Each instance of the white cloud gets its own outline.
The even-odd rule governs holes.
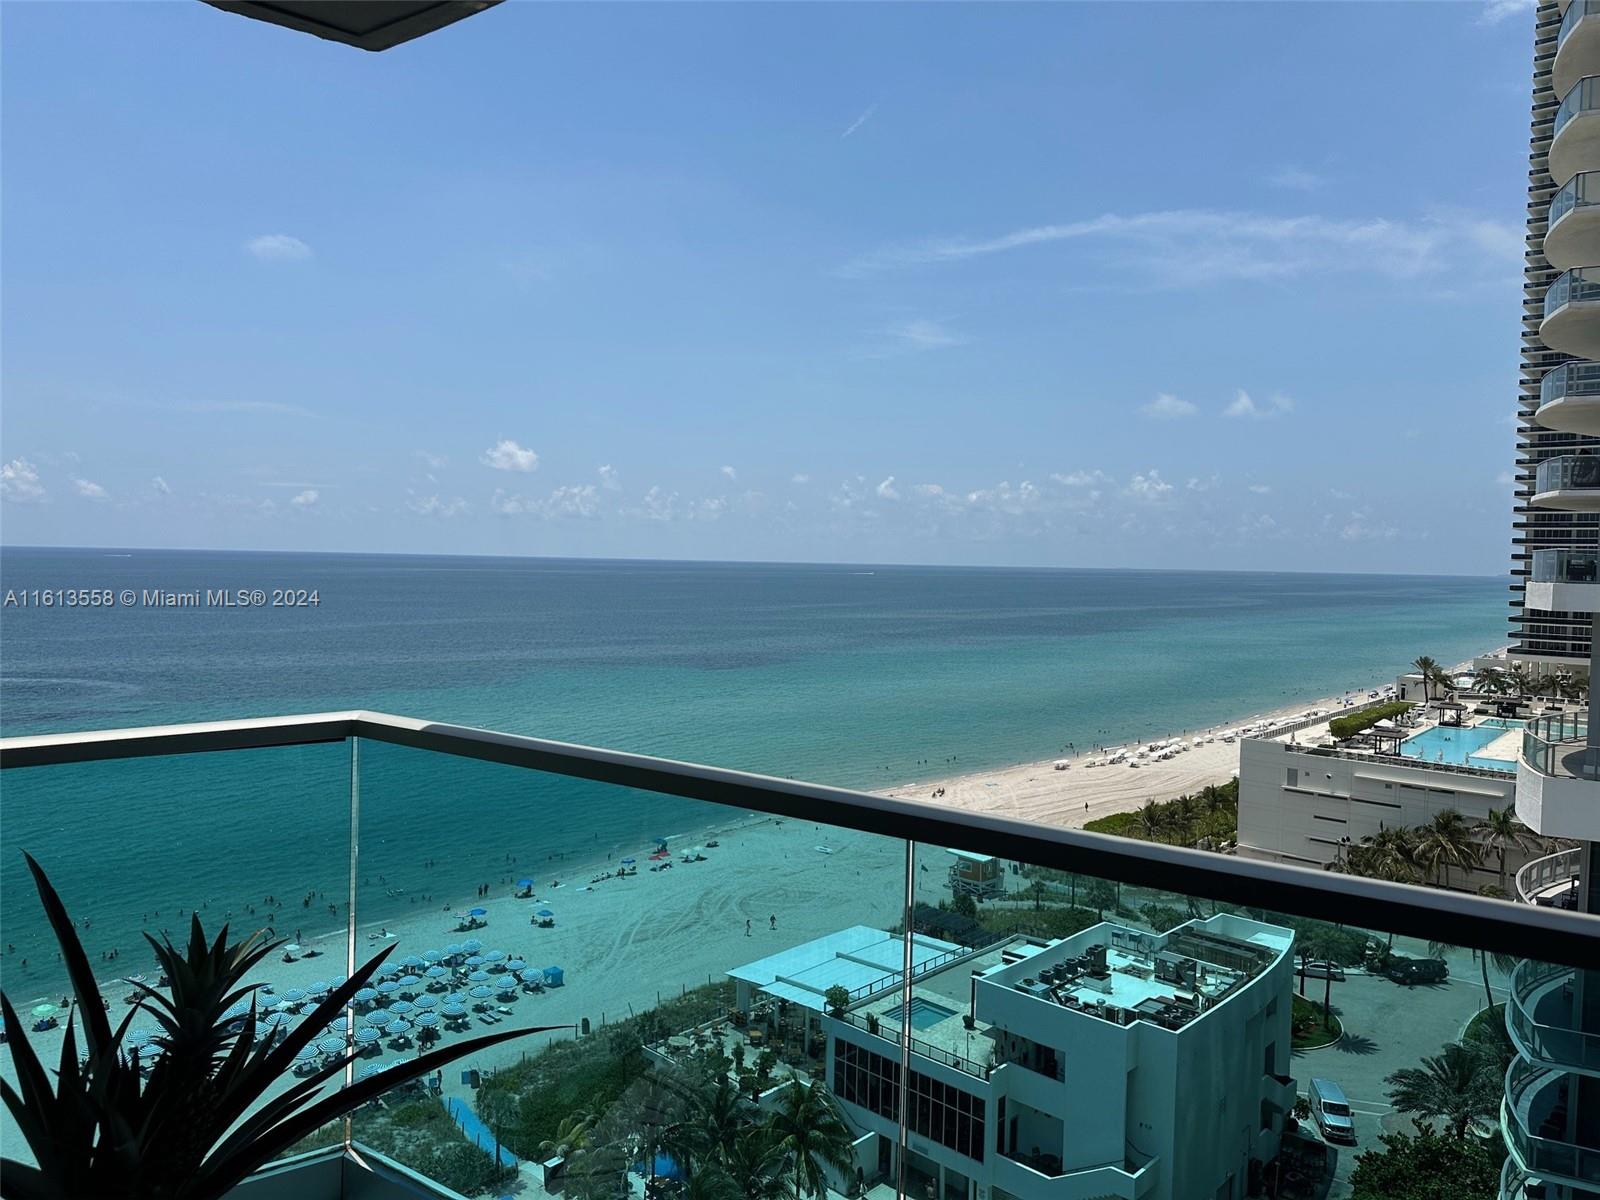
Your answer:
[[[1214,474],[1208,477],[1191,477],[1185,485],[1188,491],[1203,492],[1214,489],[1220,481],[1220,477]]]
[[[725,465],[720,468],[720,473],[730,481],[737,481],[737,473],[734,467],[729,465]]]
[[[1165,499],[1174,491],[1173,485],[1161,479],[1158,470],[1152,469],[1145,473],[1135,473],[1130,479],[1126,489],[1127,494],[1135,499],[1146,502],[1157,502]]]
[[[301,239],[285,234],[258,235],[245,243],[245,250],[260,261],[302,261],[314,256],[311,247]]]
[[[109,500],[109,495],[105,488],[97,483],[81,477],[74,477],[72,481],[77,492],[82,497],[97,501]]]
[[[795,473],[791,478],[791,483],[798,485],[804,485],[809,483],[811,479],[810,475],[806,473]]]
[[[878,484],[875,490],[878,497],[882,499],[897,500],[901,497],[895,486],[895,477],[890,475]]]
[[[539,463],[539,456],[533,450],[523,447],[511,439],[502,439],[493,447],[483,453],[479,460],[485,465],[497,470],[528,473],[537,470]]]
[[[1265,419],[1285,414],[1293,410],[1295,405],[1291,397],[1274,393],[1266,403],[1258,403],[1244,389],[1237,389],[1234,400],[1222,411],[1225,417],[1239,419]]]
[[[610,463],[597,468],[597,473],[600,479],[602,487],[606,490],[619,490],[621,486],[617,470]]]
[[[1406,279],[1475,264],[1503,272],[1520,264],[1520,227],[1457,213],[1437,213],[1418,220],[1354,219],[1313,215],[1292,217],[1212,210],[1175,210],[1128,214],[1107,214],[1086,220],[1024,228],[988,238],[951,238],[879,249],[848,262],[837,272],[846,277],[861,277],[895,269],[957,262],[989,255],[1073,242],[1107,246],[1118,253],[1110,265],[1124,275],[1138,270],[1164,286],[1200,286],[1227,280],[1260,280],[1354,272]]]
[[[889,327],[886,331],[889,337],[902,349],[916,351],[935,350],[966,344],[967,338],[948,329],[941,320],[920,319],[902,322]]]
[[[439,471],[447,465],[448,461],[446,456],[434,454],[426,451],[417,451],[416,455],[430,471]]]
[[[1065,486],[1072,487],[1099,487],[1113,482],[1112,477],[1104,472],[1097,469],[1088,471],[1078,471],[1067,473],[1052,473],[1051,479]]]
[[[173,493],[170,485],[159,475],[153,478],[151,484],[154,491],[163,496],[169,496]]]
[[[297,508],[306,509],[315,505],[319,499],[318,489],[308,488],[299,492],[288,502]]]
[[[850,137],[869,121],[876,111],[877,104],[875,103],[866,108],[844,131],[840,136],[841,141]]]
[[[1309,170],[1291,164],[1281,167],[1269,176],[1267,182],[1272,186],[1283,189],[1309,192],[1320,188],[1326,182],[1321,176]]]
[[[1272,490],[1271,486],[1262,484],[1253,484],[1248,487],[1249,492],[1258,495],[1266,495],[1271,494]]]
[[[560,517],[591,518],[598,514],[598,492],[594,484],[558,486],[541,505],[541,515],[550,518]]]
[[[44,500],[46,492],[40,481],[36,467],[27,459],[19,457],[0,466],[0,498],[14,503],[31,503]]]
[[[1015,489],[1005,480],[991,488],[974,490],[968,493],[966,499],[969,508],[994,512],[1009,515],[1018,515],[1038,507],[1042,498],[1038,487],[1025,479]]]
[[[1159,419],[1177,419],[1191,416],[1198,412],[1198,406],[1173,394],[1160,393],[1154,400],[1141,407],[1140,411],[1146,415]]]
[[[676,514],[677,493],[668,491],[657,485],[653,485],[643,497],[641,509],[635,511],[646,519],[658,521],[671,521]]]
[[[1361,541],[1392,540],[1398,536],[1399,530],[1396,525],[1384,521],[1374,522],[1371,518],[1371,514],[1365,510],[1359,510],[1350,514],[1349,519],[1340,530],[1339,535],[1340,539],[1346,541]]]
[[[1487,25],[1498,24],[1511,17],[1523,14],[1531,14],[1537,6],[1537,0],[1485,0],[1479,16],[1479,23]]]
[[[413,496],[406,501],[406,507],[412,512],[422,516],[447,519],[463,515],[470,511],[470,507],[464,498],[458,496],[447,499],[435,494],[424,497]]]

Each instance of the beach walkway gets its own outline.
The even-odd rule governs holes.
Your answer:
[[[447,1110],[466,1136],[487,1153],[498,1156],[499,1165],[511,1167],[521,1167],[521,1160],[500,1144],[492,1132],[482,1121],[465,1100],[459,1097],[452,1096],[444,1099]]]

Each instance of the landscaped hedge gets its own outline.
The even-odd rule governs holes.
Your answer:
[[[1394,701],[1376,705],[1330,720],[1328,727],[1331,735],[1340,740],[1347,739],[1381,721],[1400,715],[1412,707],[1412,703],[1407,701]]]

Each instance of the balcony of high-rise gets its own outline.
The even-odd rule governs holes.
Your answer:
[[[1587,359],[1600,358],[1600,267],[1587,266],[1566,270],[1550,284],[1543,301],[1543,314],[1539,330],[1539,338],[1548,348]]]
[[[1552,266],[1563,270],[1600,260],[1600,173],[1585,172],[1568,179],[1550,200],[1543,246],[1544,257]],[[1599,7],[1600,0],[1593,0]]]
[[[1600,168],[1600,90],[1600,76],[1586,76],[1575,83],[1563,94],[1552,125],[1552,136],[1547,155],[1548,172],[1553,180],[1564,181],[1580,173]]]
[[[1600,434],[1600,363],[1586,362],[1568,362],[1547,371],[1540,381],[1538,406],[1533,419],[1543,427],[1554,431],[1581,434]]]
[[[1536,467],[1534,488],[1530,503],[1538,507],[1569,511],[1600,511],[1600,457],[1581,453],[1547,458]]]
[[[1557,95],[1565,95],[1578,80],[1590,74],[1600,73],[1600,0],[1572,0],[1564,11],[1557,43],[1557,51],[1552,67],[1552,87]]]

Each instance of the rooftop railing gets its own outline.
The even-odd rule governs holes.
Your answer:
[[[601,1131],[626,1125],[628,1072],[660,1069],[628,1054],[665,1032],[730,1023],[738,998],[729,972],[778,954],[813,987],[860,982],[831,940],[859,925],[885,933],[905,947],[897,1003],[912,1004],[912,941],[951,940],[951,956],[1001,935],[1058,939],[1107,920],[1162,932],[1187,919],[1231,910],[1296,932],[1337,931],[1358,958],[1363,946],[1423,958],[1444,942],[1456,977],[1478,979],[1470,947],[1568,965],[1592,961],[1600,944],[1600,918],[1116,837],[912,801],[597,748],[364,712],[5,739],[0,745],[6,854],[0,856],[4,987],[21,1011],[44,1010],[37,1045],[47,1060],[59,1050],[66,983],[18,850],[38,855],[74,917],[114,1010],[138,998],[126,980],[151,971],[143,931],[183,937],[195,913],[208,928],[267,929],[284,942],[261,966],[259,1004],[294,1021],[290,995],[355,971],[381,949],[418,980],[356,1004],[318,1039],[371,1054],[345,1070],[345,1082],[416,1052],[412,1044],[489,1028],[570,1025],[582,1033],[531,1036],[459,1062],[428,1089],[355,1113],[336,1135],[412,1165],[414,1130],[403,1121],[448,1104],[446,1129],[469,1128],[535,1167],[552,1107],[520,1100],[550,1094],[565,1072],[609,1062],[619,1087],[584,1095]],[[1005,895],[974,904],[970,937],[919,931],[917,914],[960,906],[946,878],[951,848],[995,856],[1004,865]],[[898,1112],[918,1114],[903,1092],[914,1061],[952,1067],[982,1099],[983,1069],[892,1024],[879,1023],[900,1063]],[[1482,1002],[1477,985],[1419,992],[1416,1026],[1450,1042]],[[1378,1035],[1390,997],[1338,994],[1334,998],[1351,1033]],[[429,991],[429,966],[446,959],[468,970],[461,998]],[[1288,979],[1277,1011],[1278,1070],[1290,1073]],[[1221,1118],[1213,1097],[1196,1095],[1184,1120],[1199,1129]],[[1435,1047],[1383,1042],[1392,1071]],[[506,974],[540,969],[540,988],[507,988]],[[361,1033],[380,1012],[388,1018],[381,1044]],[[1257,1072],[1265,1046],[1239,1048]],[[455,1033],[431,1016],[455,1011]],[[773,1081],[782,1085],[792,1067],[780,1059]],[[796,1086],[817,1086],[809,1072],[796,1071]]]
[[[1544,460],[1537,465],[1534,491],[1538,493],[1600,488],[1600,457],[1585,455],[1563,455]]]
[[[1564,96],[1558,109],[1552,127],[1552,138],[1558,136],[1569,123],[1579,115],[1600,108],[1600,76],[1588,76],[1578,81]]]
[[[1543,315],[1546,319],[1568,304],[1600,301],[1600,268],[1580,267],[1565,271],[1551,283],[1545,295],[1543,305]],[[1593,82],[1600,88],[1600,77],[1585,80],[1585,84]],[[1597,103],[1600,103],[1600,92],[1597,92]]]

